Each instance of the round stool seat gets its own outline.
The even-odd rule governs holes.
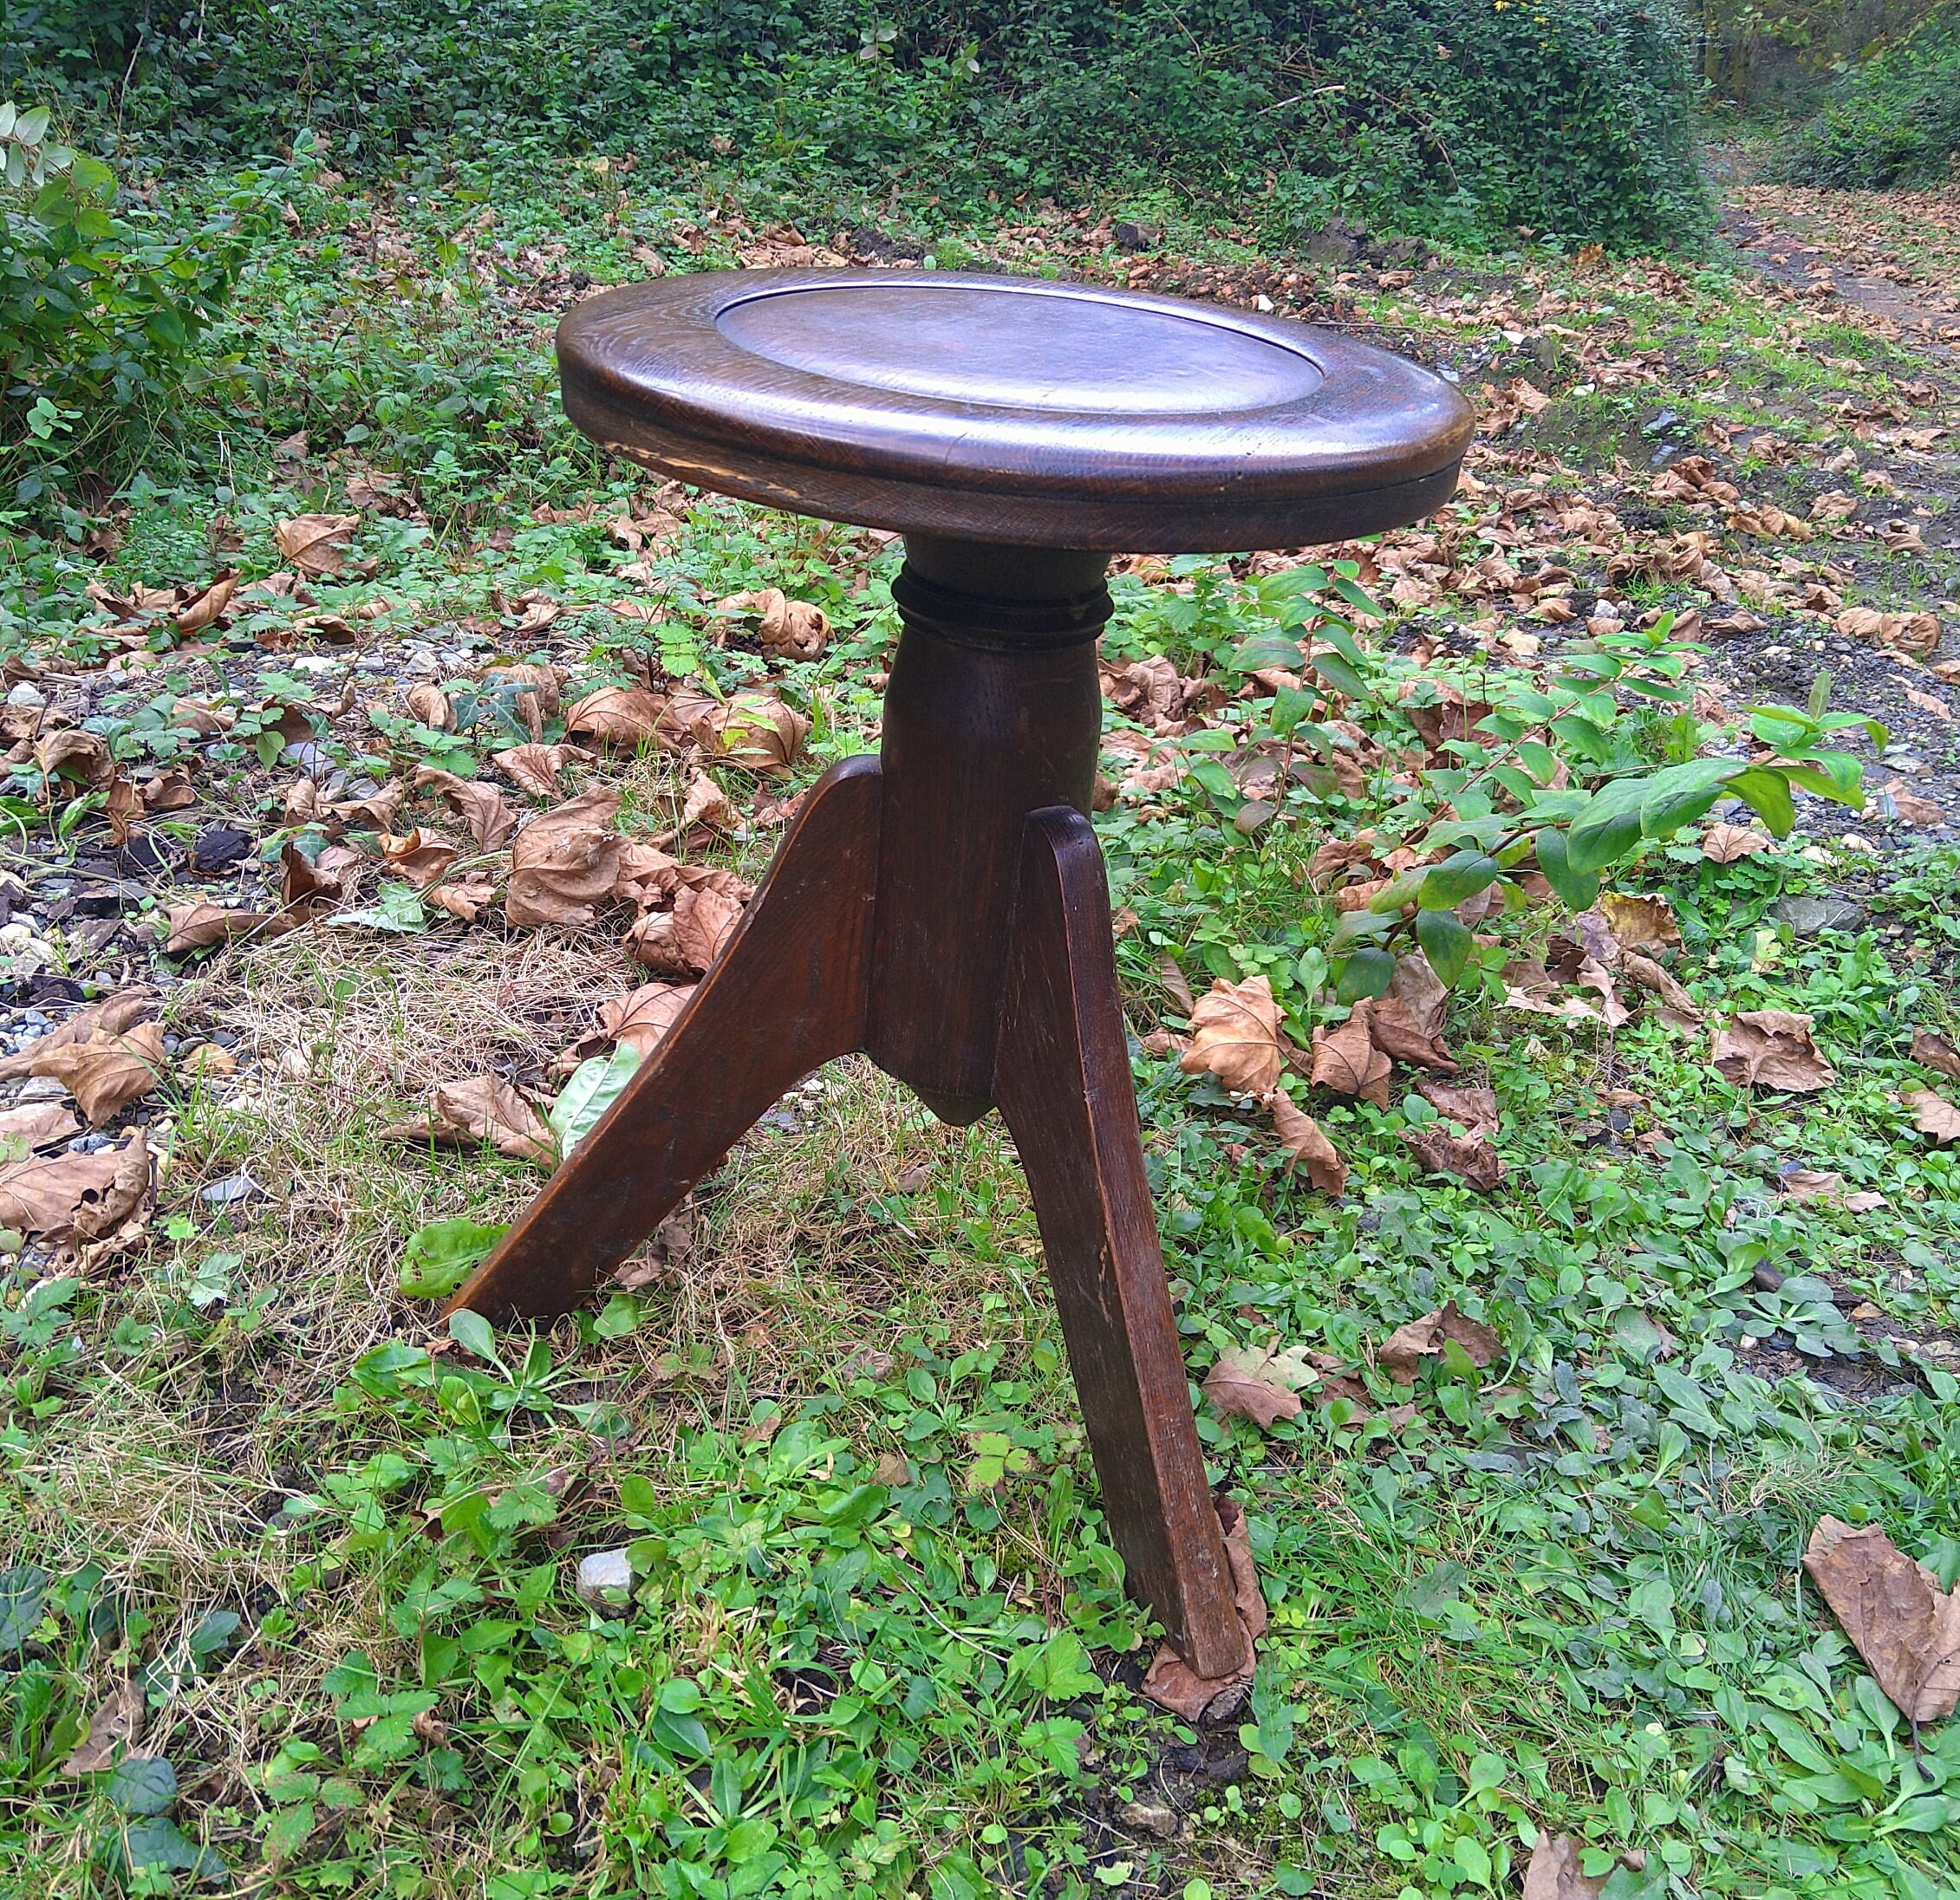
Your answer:
[[[1414,521],[1449,498],[1472,432],[1468,405],[1442,378],[1340,334],[1194,302],[1034,279],[951,273],[790,270],[702,273],[620,289],[583,302],[560,323],[557,345],[568,413],[589,437],[667,475],[798,513],[947,539],[1129,552],[1221,551],[1331,541]]]

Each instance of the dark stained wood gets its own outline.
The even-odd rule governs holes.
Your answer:
[[[1026,572],[996,559],[975,574],[953,551],[914,538],[895,592],[905,625],[885,693],[882,748],[886,788],[868,1050],[882,1068],[911,1084],[945,1121],[973,1121],[990,1106],[1002,977],[1023,841],[1023,814],[1054,804],[1087,811],[1096,769],[1102,706],[1094,641],[1109,610],[1102,556],[1052,556]],[[1016,599],[1013,583],[1030,580],[1055,595]]]
[[[877,762],[869,756],[843,760],[812,787],[740,923],[674,1027],[617,1100],[446,1309],[542,1318],[570,1310],[602,1276],[622,1261],[783,1093],[825,1062],[859,1048],[863,1040],[877,858],[881,782]]]
[[[1182,1656],[1201,1677],[1230,1676],[1250,1659],[1193,1420],[1143,1161],[1117,986],[1104,864],[1089,821],[1077,810],[1051,807],[1028,817],[996,1064],[995,1091],[1029,1180],[1109,1525],[1134,1591],[1156,1610]]]
[[[620,289],[581,303],[560,323],[557,349],[568,413],[594,439],[669,475],[800,513],[967,541],[1137,552],[1290,547],[1375,531],[1418,518],[1449,498],[1472,432],[1468,406],[1442,378],[1339,333],[1190,301],[1033,279],[947,273],[785,270],[697,273]]]

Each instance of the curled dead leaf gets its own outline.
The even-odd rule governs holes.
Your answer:
[[[281,557],[300,574],[309,577],[340,575],[360,515],[353,514],[307,514],[278,521],[274,527],[275,538]]]
[[[453,732],[456,729],[456,716],[449,695],[432,681],[421,681],[410,687],[405,696],[406,703],[412,716],[423,725],[438,731]]]
[[[57,1243],[103,1239],[142,1209],[150,1194],[150,1165],[145,1130],[138,1129],[120,1147],[88,1154],[67,1153],[0,1167],[0,1226],[13,1227]]]
[[[1819,1522],[1804,1552],[1803,1564],[1885,1695],[1911,1722],[1942,1721],[1960,1706],[1960,1593],[1943,1590],[1931,1571],[1902,1552],[1877,1524],[1857,1528],[1827,1515]]]
[[[240,579],[237,569],[221,572],[207,587],[193,594],[177,611],[174,616],[175,629],[179,637],[189,638],[211,628],[222,621]]]
[[[106,739],[78,728],[68,728],[46,734],[33,747],[33,764],[49,781],[62,777],[95,791],[106,788],[114,778],[117,769]]]
[[[126,1681],[114,1689],[88,1716],[86,1737],[62,1764],[60,1773],[73,1778],[104,1772],[128,1755],[140,1739],[147,1711],[147,1697],[141,1682]]]
[[[660,697],[642,688],[608,686],[581,698],[565,716],[567,734],[588,739],[599,748],[633,751],[652,741],[666,705]]]
[[[230,909],[205,901],[187,905],[170,907],[166,912],[166,934],[163,950],[166,955],[177,955],[212,947],[264,927],[273,921],[265,914],[241,909]]]
[[[77,1011],[64,1022],[18,1053],[0,1059],[0,1083],[36,1074],[35,1063],[66,1045],[85,1043],[98,1033],[117,1033],[130,1028],[155,1009],[158,999],[153,990],[137,985]]]
[[[1401,1137],[1429,1174],[1454,1175],[1480,1192],[1489,1192],[1498,1185],[1507,1172],[1506,1165],[1487,1138],[1481,1135],[1457,1137],[1441,1127],[1402,1129]]]
[[[1929,1090],[1915,1090],[1904,1092],[1902,1099],[1905,1105],[1913,1110],[1917,1129],[1939,1144],[1960,1141],[1960,1109],[1936,1092]]]
[[[1191,1009],[1189,1044],[1179,1064],[1186,1074],[1214,1073],[1229,1090],[1265,1099],[1277,1088],[1281,1066],[1279,1012],[1268,979],[1261,975],[1235,984],[1215,978],[1208,992]]]
[[[1284,1091],[1275,1088],[1265,1101],[1281,1141],[1292,1157],[1289,1166],[1304,1166],[1312,1187],[1337,1198],[1344,1192],[1349,1171],[1347,1164],[1315,1120],[1297,1107]]]
[[[72,1043],[36,1055],[29,1068],[31,1075],[51,1077],[69,1091],[92,1127],[101,1127],[130,1102],[155,1090],[170,1067],[159,1024],[148,1021],[120,1031],[99,1031],[86,1042]]]
[[[426,900],[463,924],[474,924],[484,909],[495,899],[495,886],[485,878],[472,876],[452,882],[439,882],[425,893]]]
[[[660,973],[677,977],[700,976],[707,970],[734,929],[741,913],[740,905],[707,885],[684,886],[677,894],[672,911],[648,913],[628,933],[624,947],[635,960]]]
[[[1312,1040],[1311,1082],[1334,1093],[1367,1100],[1377,1106],[1387,1107],[1391,1064],[1389,1057],[1375,1045],[1370,1030],[1371,1005],[1364,999],[1354,1005],[1347,1021],[1335,1028],[1316,1027]]]
[[[1417,1092],[1448,1121],[1456,1123],[1467,1136],[1492,1136],[1497,1130],[1501,1116],[1495,1091],[1488,1088],[1452,1085],[1426,1077],[1417,1083]]]
[[[1710,1060],[1725,1079],[1738,1085],[1755,1085],[1791,1093],[1817,1092],[1835,1083],[1835,1070],[1817,1052],[1813,1038],[1813,1019],[1808,1014],[1772,1010],[1738,1012],[1728,1026],[1716,1032]]]
[[[774,588],[733,595],[719,603],[715,611],[721,615],[753,615],[758,621],[757,635],[764,652],[788,659],[813,660],[823,654],[830,629],[827,617],[821,609],[806,603],[789,600],[781,590]]]
[[[1644,952],[1678,946],[1682,941],[1680,931],[1666,897],[1602,891],[1594,906],[1622,951]]]
[[[479,849],[487,852],[501,848],[515,830],[516,815],[500,791],[483,781],[464,780],[455,774],[426,765],[417,771],[414,781],[417,790],[433,790],[440,794],[466,824]]]
[[[1960,1080],[1960,1051],[1944,1037],[1923,1029],[1914,1029],[1909,1052],[1912,1060],[1952,1079]]]
[[[496,1077],[479,1076],[436,1085],[431,1091],[424,1116],[388,1127],[381,1135],[386,1140],[459,1146],[480,1142],[508,1157],[552,1167],[557,1159],[557,1143],[546,1117],[511,1085]]]
[[[1440,1357],[1451,1341],[1460,1345],[1473,1364],[1480,1368],[1489,1364],[1501,1350],[1500,1337],[1488,1325],[1467,1318],[1450,1300],[1444,1307],[1396,1329],[1377,1354],[1377,1363],[1400,1383],[1411,1383],[1423,1358]]]
[[[1731,864],[1748,856],[1774,849],[1775,840],[1767,832],[1754,826],[1717,823],[1704,834],[1701,843],[1704,857],[1717,864]]]
[[[599,907],[612,900],[617,878],[620,843],[609,829],[618,810],[621,794],[609,787],[596,786],[531,820],[514,836],[505,912],[511,924],[522,927],[552,924],[583,925],[591,923]]]
[[[1698,1027],[1703,1021],[1703,1014],[1686,989],[1659,963],[1631,949],[1623,955],[1621,968],[1638,986],[1659,995],[1670,1018],[1686,1027]]]
[[[11,1141],[32,1148],[65,1142],[81,1132],[81,1124],[66,1106],[52,1102],[29,1103],[0,1111],[0,1142]]]
[[[1240,1699],[1253,1674],[1256,1643],[1267,1629],[1268,1614],[1256,1572],[1247,1524],[1239,1506],[1231,1498],[1214,1499],[1234,1590],[1234,1602],[1247,1640],[1242,1662],[1234,1671],[1213,1678],[1200,1678],[1168,1643],[1161,1645],[1140,1688],[1145,1698],[1194,1723],[1208,1714],[1218,1718]]]
[[[566,743],[546,745],[533,743],[493,753],[492,762],[524,791],[541,797],[557,797],[562,789],[558,777],[569,765],[595,763],[596,755],[588,748]]]

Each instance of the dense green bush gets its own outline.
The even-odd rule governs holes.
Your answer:
[[[1709,211],[1693,158],[1690,114],[1695,83],[1674,0],[892,0],[877,12],[845,0],[683,0],[654,9],[598,0],[206,0],[180,18],[124,0],[47,0],[24,14],[10,58],[160,155],[218,157],[266,148],[306,122],[333,140],[336,164],[363,170],[521,141],[721,163],[817,211],[899,194],[956,218],[1006,195],[1161,192],[1280,231],[1345,211],[1409,229],[1471,238],[1514,228],[1618,247],[1695,243]]]
[[[1948,7],[1928,19],[1905,38],[1846,74],[1835,97],[1806,129],[1787,170],[1798,182],[1880,188],[1943,183],[1960,163],[1960,7]]]

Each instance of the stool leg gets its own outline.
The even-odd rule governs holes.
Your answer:
[[[1053,806],[1028,816],[995,1073],[995,1094],[1027,1175],[1110,1526],[1134,1591],[1152,1607],[1190,1667],[1201,1677],[1228,1676],[1249,1664],[1250,1643],[1237,1610],[1215,1510],[1207,1487],[1146,1177],[1116,977],[1106,881],[1091,826],[1078,810]]]
[[[866,756],[840,762],[811,789],[745,915],[680,1018],[604,1116],[449,1305],[494,1316],[550,1317],[565,1311],[640,1243],[785,1090],[826,1061],[859,1049],[864,1038],[878,854],[881,777],[877,759]]]

